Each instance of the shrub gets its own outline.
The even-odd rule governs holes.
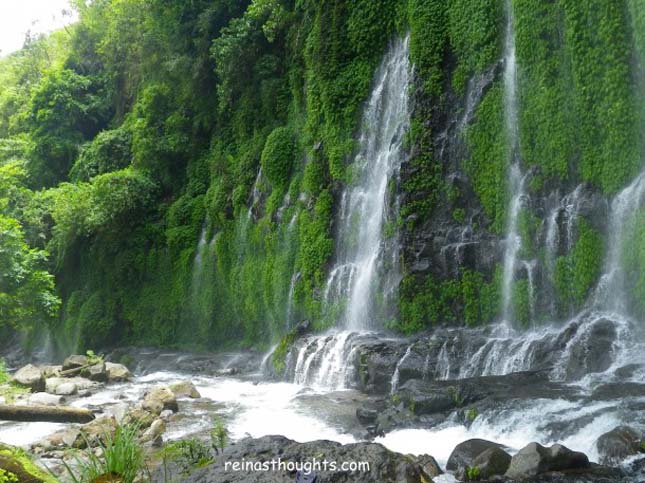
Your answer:
[[[297,154],[295,137],[293,131],[287,127],[278,127],[267,138],[261,157],[261,162],[262,168],[269,181],[273,186],[286,189],[294,163],[294,159]]]

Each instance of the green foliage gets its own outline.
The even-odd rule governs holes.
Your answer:
[[[25,450],[0,443],[0,456],[1,456],[15,462],[16,464],[21,466],[26,474],[21,481],[41,481],[44,483],[58,483],[57,479],[48,474],[48,473],[35,464]],[[12,478],[10,473],[6,469],[4,474],[0,472],[0,482],[2,477],[8,480],[7,483],[14,483],[16,480]]]
[[[94,365],[103,363],[104,359],[103,355],[97,354],[92,350],[86,350],[86,355],[88,359],[88,364],[90,365]]]
[[[127,129],[122,128],[100,132],[82,151],[71,170],[69,175],[71,180],[76,181],[88,181],[97,175],[126,168],[130,164],[131,158],[131,136]]]
[[[281,127],[273,130],[267,138],[261,157],[262,168],[269,181],[275,189],[286,188],[289,182],[295,159],[297,155],[294,133],[288,127]]]
[[[221,418],[215,418],[213,422],[213,428],[211,431],[211,442],[214,449],[219,452],[223,452],[228,443],[229,439],[229,434],[224,422]]]
[[[0,468],[0,483],[19,483],[19,479],[18,479],[17,475],[7,470]]]
[[[480,479],[481,471],[479,467],[475,466],[476,467],[467,467],[466,473],[466,477],[467,481],[477,481]]]
[[[492,229],[499,233],[503,230],[506,221],[505,217],[507,200],[507,153],[506,148],[507,142],[504,125],[503,102],[503,92],[502,87],[498,82],[485,96],[478,107],[476,113],[476,123],[469,127],[466,133],[466,137],[471,153],[464,166],[471,179],[474,188],[486,213],[492,222]]]
[[[456,322],[462,320],[469,326],[484,324],[492,321],[499,313],[500,299],[499,288],[501,279],[499,269],[492,281],[487,281],[481,273],[467,270],[462,272],[461,278],[439,281],[430,276],[420,280],[409,276],[403,279],[400,286],[400,320],[396,327],[406,333],[412,333],[439,324]]]
[[[466,412],[466,419],[470,422],[472,422],[477,418],[479,414],[477,409],[473,407],[474,408],[469,408]]]
[[[7,373],[6,368],[5,361],[2,359],[0,359],[0,384],[4,384],[10,380],[10,375]]]
[[[99,444],[100,456],[91,448],[83,451],[80,457],[76,456],[76,464],[73,468],[64,462],[69,478],[75,483],[82,483],[96,481],[105,478],[117,478],[124,483],[133,483],[142,473],[144,466],[144,458],[143,451],[137,439],[139,428],[135,425],[124,426],[119,424],[116,428],[114,435],[108,432],[104,435]]]
[[[582,306],[593,286],[597,281],[602,267],[603,241],[599,233],[584,218],[580,218],[578,224],[578,238],[575,245],[569,254],[558,258],[556,262],[555,285],[558,295],[558,307],[561,315],[566,315],[571,306],[576,311]]]
[[[164,465],[171,461],[179,467],[182,474],[189,474],[192,470],[203,467],[215,461],[208,445],[202,441],[196,438],[176,441],[168,444],[164,447],[163,454]]]

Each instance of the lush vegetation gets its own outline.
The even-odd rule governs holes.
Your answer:
[[[308,317],[318,329],[335,323],[334,311],[322,306],[322,290],[334,250],[333,223],[340,190],[352,175],[348,163],[353,153],[362,104],[368,95],[374,71],[392,37],[410,32],[410,56],[416,70],[410,91],[414,108],[407,142],[411,155],[401,183],[400,232],[412,237],[447,210],[454,224],[470,223],[472,212],[463,201],[472,194],[479,208],[475,229],[492,236],[505,232],[507,204],[508,135],[505,131],[501,58],[505,18],[503,2],[495,0],[193,0],[73,0],[81,21],[48,37],[28,39],[23,49],[0,61],[0,336],[18,328],[31,333],[47,328],[66,349],[124,343],[185,346],[264,345],[287,334],[295,322]],[[626,7],[597,0],[513,0],[519,92],[519,159],[531,175],[530,194],[536,197],[585,182],[595,191],[612,196],[636,174],[641,164],[645,110],[636,108],[644,93],[632,58],[644,52],[642,2],[631,0]],[[409,333],[440,323],[476,325],[496,320],[500,311],[500,267],[490,270],[464,268],[451,275],[413,274],[405,258],[398,317],[390,326]],[[559,317],[582,305],[599,277],[604,242],[601,228],[581,220],[571,249],[559,255],[553,275]],[[532,318],[527,279],[520,279],[514,289],[514,311],[522,324]],[[437,144],[444,130],[462,147],[457,160],[449,160]],[[524,213],[523,240],[533,240],[540,229],[540,213]],[[542,247],[525,245],[525,255],[543,260]],[[449,176],[456,168],[467,181],[456,185]],[[640,244],[629,251],[634,264],[640,260]],[[456,132],[448,131],[463,118],[465,125]],[[477,105],[467,104],[477,94]]]

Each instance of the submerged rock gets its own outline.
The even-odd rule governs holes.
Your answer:
[[[599,462],[603,464],[619,464],[627,458],[643,451],[642,440],[642,434],[629,426],[619,426],[600,436],[596,442],[596,446],[599,454]]]
[[[30,388],[34,392],[39,392],[45,390],[45,378],[41,369],[41,368],[31,364],[28,364],[20,369],[14,374],[13,379],[17,384]]]
[[[539,474],[544,473],[557,471],[585,469],[591,467],[588,458],[584,453],[573,451],[560,444],[557,444],[550,447],[546,447],[534,442],[526,446],[513,456],[509,467],[506,476],[513,479],[524,480]]]

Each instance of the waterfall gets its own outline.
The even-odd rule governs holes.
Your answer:
[[[391,381],[391,394],[394,394],[398,388],[400,377],[400,369],[405,360],[407,359],[411,352],[413,345],[409,345],[404,354],[398,362],[395,368]]]
[[[311,338],[299,349],[293,371],[294,383],[341,390],[345,387],[353,367],[351,360],[355,353],[355,339],[361,335],[366,335],[369,328],[382,326],[387,314],[377,299],[377,294],[388,294],[394,291],[397,268],[396,244],[385,241],[384,232],[385,224],[391,221],[389,216],[396,210],[396,204],[390,205],[390,184],[395,180],[404,156],[404,136],[409,124],[408,89],[410,72],[408,38],[393,41],[376,73],[371,94],[364,108],[361,132],[358,140],[359,148],[352,165],[352,180],[343,191],[337,216],[338,228],[335,263],[330,271],[323,294],[327,314],[333,314],[342,307],[338,325],[342,330]]]
[[[379,273],[382,261],[391,259],[384,249],[383,230],[388,218],[388,187],[397,174],[404,155],[403,141],[409,122],[408,91],[410,67],[408,56],[408,38],[393,43],[377,72],[372,92],[364,111],[361,132],[359,138],[359,151],[354,160],[352,181],[343,192],[339,212],[336,263],[330,273],[325,291],[327,305],[331,307],[345,306],[340,325],[349,330],[364,330],[383,322],[383,314],[376,305],[375,295],[383,290],[383,281]]]
[[[596,304],[599,308],[625,316],[629,315],[629,311],[626,294],[625,279],[625,268],[622,259],[626,242],[631,234],[631,228],[637,214],[645,198],[645,170],[629,185],[615,197],[611,204],[609,227],[608,253],[605,264],[605,270],[598,287],[596,298]]]
[[[504,110],[506,129],[508,140],[508,159],[510,164],[509,177],[509,184],[510,202],[508,206],[506,240],[503,264],[502,297],[502,313],[503,321],[509,326],[512,322],[513,317],[512,304],[513,282],[517,261],[522,245],[521,237],[518,231],[518,222],[525,194],[526,176],[522,173],[518,155],[519,141],[517,95],[517,71],[515,46],[514,19],[511,0],[505,0],[506,20],[504,55]]]

